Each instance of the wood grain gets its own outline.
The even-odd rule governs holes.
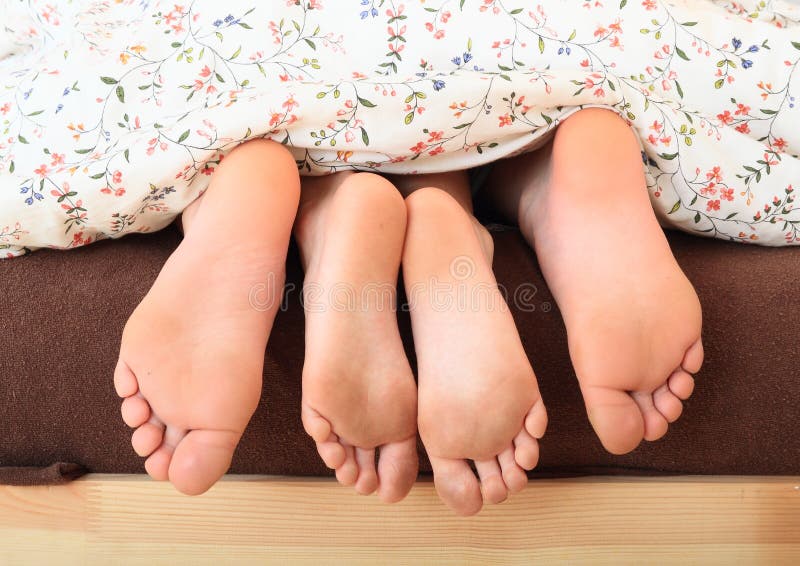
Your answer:
[[[639,564],[643,562],[676,563],[797,564],[800,560],[800,478],[728,478],[614,479],[599,478],[535,481],[524,493],[471,519],[456,518],[437,500],[431,483],[419,482],[407,500],[396,506],[381,505],[376,498],[362,498],[328,480],[302,480],[295,478],[228,477],[206,495],[193,499],[179,494],[166,484],[157,484],[139,476],[91,476],[67,486],[51,488],[0,487],[0,564],[99,564],[342,563],[529,564],[534,558],[552,563]]]

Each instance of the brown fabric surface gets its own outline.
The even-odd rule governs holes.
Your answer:
[[[541,446],[541,463],[534,475],[633,474],[800,474],[800,380],[796,369],[800,320],[795,282],[800,278],[800,250],[756,248],[671,234],[670,238],[679,261],[696,286],[704,308],[707,363],[697,380],[696,392],[664,440],[644,444],[629,456],[615,457],[605,452],[589,427],[569,360],[563,324],[530,252],[517,231],[495,232],[497,279],[510,291],[525,283],[534,285],[533,312],[513,312],[537,375],[550,417],[550,426]],[[0,350],[0,484],[56,483],[82,470],[106,473],[141,473],[144,467],[129,445],[130,433],[121,420],[112,381],[120,334],[127,317],[145,293],[178,240],[176,231],[166,230],[154,235],[128,237],[115,243],[100,243],[70,252],[42,251],[13,261],[0,261],[0,326],[4,340]],[[329,475],[300,424],[300,375],[303,357],[303,315],[299,303],[300,270],[295,254],[290,261],[290,308],[278,315],[266,358],[262,402],[243,439],[231,471],[235,473],[302,475]],[[400,324],[413,362],[408,314],[400,314]],[[61,465],[41,471],[57,462],[73,462],[75,469]]]
[[[0,467],[0,485],[23,486],[52,485],[60,485],[74,480],[87,473],[86,469],[77,464],[67,463],[56,463],[49,466],[40,468],[32,467]]]

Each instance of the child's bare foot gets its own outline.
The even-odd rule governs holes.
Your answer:
[[[524,234],[536,249],[541,268],[563,314],[568,333],[570,352],[592,425],[606,449],[616,455],[632,451],[643,439],[651,441],[662,437],[682,412],[682,401],[691,395],[694,385],[693,374],[700,370],[703,358],[701,338],[701,308],[694,289],[677,264],[648,200],[639,147],[629,127],[614,112],[587,108],[565,121],[558,129],[552,147],[535,156],[522,156],[498,167],[494,183],[512,191],[520,187],[519,220]]]
[[[304,296],[306,311],[306,353],[303,374],[302,418],[306,431],[316,442],[321,457],[343,485],[354,485],[358,492],[366,495],[377,491],[382,500],[395,503],[406,496],[417,477],[416,428],[417,393],[413,375],[404,351],[396,320],[396,287],[406,227],[405,203],[396,188],[384,178],[368,173],[341,173],[328,178],[304,180],[299,214],[295,229],[306,269]],[[380,454],[376,468],[376,448]]]
[[[538,440],[545,431],[547,419],[534,374],[523,348],[511,315],[498,288],[491,269],[493,247],[490,235],[450,194],[435,188],[421,188],[407,198],[409,222],[403,259],[404,279],[410,306],[415,344],[419,365],[419,429],[433,468],[436,489],[443,501],[459,514],[470,515],[478,512],[484,503],[498,503],[525,487],[527,480],[526,470],[532,469],[538,462]],[[475,476],[466,460],[474,460],[480,482]]]
[[[233,150],[218,169],[206,194],[191,206],[184,218],[185,238],[163,268],[155,284],[128,321],[122,339],[120,357],[115,374],[116,391],[123,397],[122,412],[125,422],[136,429],[131,439],[138,455],[146,457],[145,468],[155,480],[170,480],[183,494],[203,494],[227,471],[237,444],[259,400],[265,347],[282,292],[286,253],[299,194],[299,179],[293,158],[282,146],[267,141],[249,142]]]

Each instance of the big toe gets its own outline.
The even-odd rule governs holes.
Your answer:
[[[378,476],[379,480],[378,495],[381,500],[386,503],[397,503],[406,497],[412,488],[418,474],[419,463],[416,446],[416,436],[404,441],[385,445],[381,448],[378,464]]]
[[[481,510],[483,501],[479,481],[466,462],[467,461],[441,458],[430,456],[430,460],[434,476],[434,482],[437,493],[444,503],[456,513],[462,516],[469,516],[477,514]]]
[[[200,495],[212,487],[229,469],[235,449],[242,434],[231,431],[194,430],[186,435],[175,448],[169,468],[169,479],[179,491],[187,495]]]
[[[585,386],[582,390],[590,422],[605,449],[611,453],[618,455],[628,453],[637,447],[644,437],[645,425],[642,413],[637,404],[627,392],[598,386]]]

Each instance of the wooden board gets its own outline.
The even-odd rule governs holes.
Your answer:
[[[204,497],[183,497],[166,484],[156,484],[141,476],[94,476],[60,487],[0,487],[0,564],[262,564],[266,563],[353,564],[431,563],[440,564],[529,564],[533,559],[553,563],[634,564],[800,564],[800,478],[723,478],[619,479],[600,478],[536,481],[524,493],[471,519],[455,518],[437,499],[431,483],[420,482],[406,501],[396,506],[381,505],[376,498],[364,498],[327,480],[303,480],[295,478],[228,477]]]

